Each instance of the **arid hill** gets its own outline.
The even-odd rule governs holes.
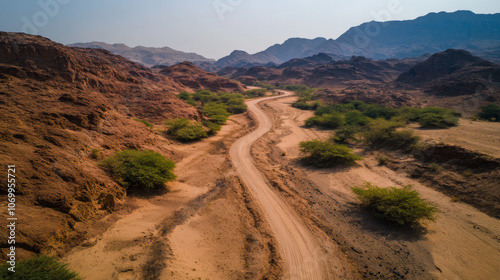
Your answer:
[[[174,92],[190,89],[163,75],[155,74],[151,70],[104,50],[72,48],[61,45],[39,36],[0,32],[0,161],[4,169],[8,165],[17,165],[17,216],[19,220],[16,245],[18,254],[62,252],[85,236],[88,220],[114,209],[125,194],[124,189],[116,184],[97,164],[98,159],[110,155],[116,151],[130,148],[154,150],[173,159],[180,157],[174,151],[169,149],[167,140],[151,132],[144,124],[137,122],[134,118],[146,119],[159,125],[168,118],[185,117],[199,120],[199,111],[175,97]],[[1,202],[6,202],[6,181],[2,181],[0,190]]]
[[[450,49],[443,52],[437,53],[426,60],[416,65],[411,69],[401,74],[396,81],[400,83],[412,85],[434,95],[445,96],[471,95],[475,94],[477,90],[483,89],[497,93],[499,89],[498,82],[500,82],[500,65],[485,60],[475,56],[468,52],[463,50],[458,50]]]
[[[163,74],[182,84],[187,87],[198,90],[199,89],[207,89],[212,91],[233,92],[242,92],[245,88],[241,83],[225,78],[221,77],[216,74],[202,70],[192,63],[188,62],[185,62],[167,67],[155,67],[160,70],[159,73]]]
[[[377,83],[390,82],[397,78],[400,73],[411,68],[418,62],[424,59],[423,57],[401,60],[395,59],[378,61],[362,57],[353,57],[347,60],[332,61],[332,58],[325,54],[321,54],[301,59],[294,59],[277,67],[256,66],[248,69],[244,68],[234,68],[228,67],[219,71],[218,74],[230,77],[245,82],[254,80],[280,84],[303,84],[314,87],[321,87],[325,88],[336,87],[340,84]]]

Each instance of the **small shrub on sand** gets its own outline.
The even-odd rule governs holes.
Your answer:
[[[375,216],[384,220],[402,225],[413,224],[423,219],[434,220],[437,212],[437,208],[420,197],[419,193],[412,189],[410,185],[400,188],[391,187],[387,188],[381,188],[366,182],[363,186],[351,188],[353,191],[362,202],[363,206],[371,212]]]
[[[116,181],[127,189],[137,191],[149,191],[165,189],[165,183],[169,181],[173,181],[176,177],[172,170],[175,168],[175,163],[156,152],[149,151],[125,150],[116,153],[112,156],[100,162],[99,165],[109,170]]]
[[[322,141],[318,140],[300,142],[300,149],[304,156],[302,159],[305,164],[311,165],[322,168],[335,166],[342,165],[354,165],[356,161],[362,159],[361,157],[352,153],[352,150],[345,146]]]

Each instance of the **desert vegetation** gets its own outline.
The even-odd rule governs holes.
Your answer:
[[[312,141],[306,141],[300,143],[300,150],[304,156],[303,156],[302,160],[305,164],[310,165],[321,168],[337,166],[345,166],[354,165],[356,161],[362,159],[360,156],[353,154],[351,149],[346,146],[332,143],[327,141],[314,140]]]
[[[205,127],[204,127],[199,123],[186,118],[180,118],[171,120],[165,122],[166,128],[167,126],[166,134],[172,138],[179,141],[184,142],[191,142],[199,140],[208,137],[208,133],[211,129],[220,130],[220,126],[215,123],[209,121],[205,122]],[[210,128],[206,126],[212,127]]]
[[[247,107],[244,103],[244,95],[237,93],[217,93],[206,90],[201,90],[192,94],[185,92],[181,92],[177,97],[185,101],[185,102],[198,108],[207,118],[200,123],[186,119],[178,119],[170,120],[165,123],[167,127],[166,134],[176,140],[183,142],[190,142],[197,141],[217,133],[226,122],[230,115],[243,113],[247,111]],[[261,91],[257,90],[251,94],[259,95]]]
[[[173,171],[175,167],[175,163],[158,153],[150,151],[125,150],[116,153],[112,156],[100,162],[99,165],[109,171],[117,182],[128,190],[140,192],[149,192],[159,190],[164,190],[166,182],[175,180],[176,177]]]
[[[402,188],[391,187],[387,188],[382,188],[366,182],[363,186],[355,187],[352,190],[361,201],[363,206],[371,213],[375,216],[389,222],[396,223],[400,225],[411,225],[425,219],[434,221],[437,208],[421,198],[419,193],[412,189],[412,185],[408,185]]]
[[[483,120],[495,122],[500,122],[500,106],[499,106],[495,104],[489,104],[481,107],[481,111],[479,112],[478,117]]]
[[[406,107],[396,109],[377,104],[370,104],[360,101],[353,101],[343,104],[321,105],[316,107],[312,106],[306,109],[315,109],[315,116],[305,121],[307,126],[317,126],[327,128],[331,128],[330,122],[320,120],[328,118],[332,115],[336,115],[336,118],[344,120],[345,125],[352,126],[365,127],[371,120],[380,119],[389,120],[403,124],[415,123],[419,123],[422,128],[447,128],[457,126],[461,114],[450,109],[435,107],[418,108]],[[294,106],[298,108],[304,109],[298,106]]]
[[[7,264],[2,264],[0,271],[0,279],[8,280],[12,279],[35,280],[50,280],[54,279],[63,280],[77,280],[81,279],[78,274],[68,269],[67,265],[54,258],[42,255],[40,256],[33,257],[25,261],[17,262],[15,272],[10,272],[7,268],[11,266]]]
[[[252,98],[261,97],[265,96],[268,90],[267,88],[262,88],[260,89],[254,89],[246,91],[245,90],[242,94],[247,98]]]

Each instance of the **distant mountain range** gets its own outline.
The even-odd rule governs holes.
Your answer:
[[[326,54],[335,60],[347,59],[353,56],[362,56],[378,60],[383,59],[416,57],[421,55],[439,52],[452,48],[466,50],[477,56],[496,62],[500,62],[500,14],[478,14],[468,11],[458,11],[451,13],[431,13],[413,20],[380,22],[368,22],[351,28],[337,39],[318,38],[314,39],[294,38],[288,39],[282,44],[277,44],[255,54],[250,54],[244,51],[236,50],[229,55],[216,61],[196,54],[177,51],[167,47],[163,48],[150,48],[142,47],[130,48],[122,44],[111,45],[97,42],[74,44],[70,46],[97,48],[103,48],[146,66],[161,65],[171,65],[185,61],[189,61],[206,70],[213,71],[227,67],[277,66],[291,60],[309,57],[322,53]]]
[[[206,58],[200,55],[193,53],[187,53],[175,50],[169,47],[157,48],[139,46],[134,48],[129,47],[124,44],[109,44],[101,42],[93,42],[89,43],[79,43],[68,45],[72,47],[103,49],[107,50],[114,54],[120,55],[134,62],[150,67],[157,65],[162,65],[169,66],[183,62],[188,61],[201,65],[205,63],[212,64],[216,61],[215,60]]]
[[[459,11],[452,13],[441,12],[437,13],[432,13],[414,20],[364,23],[359,26],[351,28],[336,40],[322,38],[310,39],[292,38],[279,45],[275,45],[261,52],[251,55],[241,51],[237,51],[217,61],[216,65],[220,67],[239,67],[247,65],[264,65],[270,63],[281,64],[293,58],[303,58],[322,53],[328,54],[334,59],[346,59],[352,56],[362,56],[374,59],[383,59],[416,57],[424,54],[440,52],[452,48],[463,49],[488,60],[500,62],[500,14],[478,14],[468,11]]]

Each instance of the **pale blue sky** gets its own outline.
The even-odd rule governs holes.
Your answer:
[[[317,37],[336,38],[349,28],[371,20],[387,19],[385,17],[377,18],[377,14],[390,15],[390,19],[396,20],[413,19],[431,12],[465,10],[470,10],[476,13],[500,13],[500,0],[376,0],[354,0],[348,1],[322,0],[141,0],[0,0],[0,31],[25,31],[38,34],[64,44],[79,42],[101,41],[109,43],[124,43],[132,47],[139,45],[155,47],[167,46],[187,52],[195,52],[210,58],[221,58],[236,49],[254,53],[292,37],[313,38]]]

